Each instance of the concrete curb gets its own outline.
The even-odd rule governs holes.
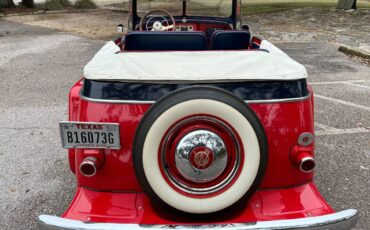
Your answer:
[[[106,11],[109,9],[70,9],[66,10],[52,11],[41,10],[32,12],[18,13],[5,14],[3,13],[0,14],[0,18],[3,17],[19,16],[26,15],[46,14],[52,14],[71,13],[82,13],[95,12],[102,11]]]
[[[32,12],[18,13],[12,13],[6,14],[4,13],[0,14],[0,17],[8,17],[15,16],[28,15],[39,14],[43,14],[47,11],[43,10],[39,10],[39,11]]]
[[[358,48],[345,45],[340,45],[338,49],[338,51],[339,51],[345,54],[350,55],[357,56],[365,59],[369,59],[370,61],[370,51],[365,50]]]
[[[129,11],[129,10],[125,8],[121,8],[113,7],[105,6],[100,9],[107,10],[114,12],[121,12],[128,13]]]

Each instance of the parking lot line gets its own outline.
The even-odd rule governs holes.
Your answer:
[[[323,85],[338,84],[357,83],[369,83],[370,81],[368,80],[349,80],[345,81],[333,81],[317,82],[311,82],[308,84],[313,85]]]
[[[365,128],[361,127],[357,128],[341,129],[336,128],[332,127],[316,122],[315,121],[315,126],[316,128],[320,128],[322,130],[316,130],[315,133],[316,136],[338,135],[346,134],[363,133],[369,133],[370,131],[370,129]]]
[[[365,133],[369,133],[370,131],[369,129],[360,127],[362,128],[358,128],[342,129],[335,129],[337,128],[323,130],[319,130],[315,132],[315,135],[318,136],[337,135],[348,134]]]
[[[363,85],[359,85],[358,83],[347,82],[343,82],[342,84],[349,85],[349,86],[353,86],[361,88],[368,89],[370,90],[370,86]],[[359,83],[361,83],[360,81]]]
[[[370,111],[370,107],[365,106],[356,104],[351,102],[344,101],[339,99],[328,97],[322,95],[316,94],[314,94],[315,98],[318,98],[330,101],[335,103],[342,104],[348,106],[355,107],[353,108],[361,109],[365,110]]]
[[[323,129],[323,130],[334,129],[334,128],[317,122],[314,123],[315,127],[317,127]]]

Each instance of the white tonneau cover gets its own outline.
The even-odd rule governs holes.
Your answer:
[[[113,42],[108,42],[93,58],[84,68],[84,76],[88,79],[95,80],[137,82],[212,82],[264,80],[293,80],[307,78],[307,73],[305,67],[292,59],[282,51],[269,42],[264,40],[261,45],[261,49],[265,49],[269,52],[255,50],[251,51],[182,51],[148,52],[120,52],[120,48]]]

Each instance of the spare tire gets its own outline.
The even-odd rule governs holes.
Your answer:
[[[133,146],[133,158],[136,175],[144,191],[155,201],[159,201],[184,212],[200,214],[216,212],[231,206],[240,200],[245,199],[257,189],[263,177],[267,161],[267,143],[263,128],[257,117],[247,104],[229,92],[219,88],[204,86],[194,86],[175,91],[157,101],[146,113],[137,128]]]

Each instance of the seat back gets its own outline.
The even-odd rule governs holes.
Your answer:
[[[211,45],[213,50],[231,50],[248,49],[248,47],[250,43],[251,37],[250,32],[245,30],[216,30],[212,35]]]
[[[135,31],[127,34],[125,40],[125,50],[136,50],[157,51],[161,50],[165,51],[180,50],[204,50],[206,47],[206,35],[202,32],[157,32],[139,31]]]

